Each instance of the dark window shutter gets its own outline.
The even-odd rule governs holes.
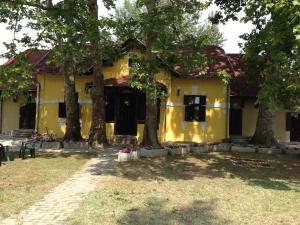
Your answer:
[[[199,121],[203,122],[206,121],[206,96],[200,96],[201,100],[200,98],[201,103],[200,101],[201,108],[200,106],[200,112]]]
[[[61,102],[63,103],[59,103],[59,113],[58,117],[61,118],[66,118],[66,106],[65,102]]]
[[[129,56],[128,61],[128,67],[132,67],[133,63],[133,59]]]
[[[206,96],[200,96],[200,105],[202,106],[206,106]]]
[[[206,107],[202,106],[201,105],[200,110],[199,121],[201,122],[205,122],[206,120]]]
[[[188,104],[189,100],[189,96],[187,95],[185,95],[184,98],[184,105],[188,105],[189,103]]]
[[[186,106],[185,109],[185,121],[193,121],[193,115],[194,117],[193,113],[194,115],[193,111],[194,112],[193,106]]]
[[[286,113],[286,131],[290,131],[291,127],[291,114],[290,113]]]
[[[192,95],[186,95],[184,96],[185,114],[185,121],[196,121],[200,122],[205,121],[206,117],[206,96]]]

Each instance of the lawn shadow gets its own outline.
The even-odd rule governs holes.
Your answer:
[[[217,200],[202,201],[200,200],[195,201],[189,206],[181,207],[183,206],[172,206],[168,205],[168,199],[162,200],[153,197],[145,200],[145,207],[141,208],[130,208],[126,210],[126,212],[118,221],[119,224],[137,225],[141,224],[150,225],[154,225],[158,224],[163,225],[180,224],[184,225],[219,224],[231,224],[229,220],[219,217],[216,212],[216,204]]]
[[[211,178],[221,177],[219,178],[237,178],[241,179],[251,185],[255,186],[259,186],[266,189],[283,190],[293,190],[299,192],[299,189],[291,188],[290,184],[300,184],[300,173],[298,172],[300,169],[300,160],[296,157],[284,155],[269,155],[253,153],[222,153],[218,154],[211,154],[204,156],[194,156],[197,158],[207,163],[207,166],[204,171],[204,174]],[[257,168],[243,167],[233,164],[229,158],[233,156],[248,159],[257,159],[264,160],[270,164],[271,168]]]
[[[101,152],[101,162],[91,167],[91,172],[96,175],[111,175],[134,181],[145,180],[143,181],[160,180],[170,180],[174,181],[181,180],[191,180],[203,177],[212,179],[217,178],[224,178],[231,179],[238,178],[246,182],[250,185],[257,186],[267,189],[300,191],[298,188],[291,187],[292,183],[300,187],[300,162],[299,158],[285,155],[271,155],[251,153],[214,153],[199,155],[191,155],[183,157],[177,156],[169,156],[157,158],[143,158],[139,160],[120,163],[116,163],[117,153],[115,150],[109,149]],[[230,159],[232,156],[250,159],[260,159],[268,161],[272,168],[250,168],[234,165]]]
[[[108,148],[104,150],[102,150],[98,153],[98,157],[100,157],[100,162],[97,163],[91,166],[89,170],[93,175],[99,175],[97,176],[108,175],[116,175],[116,171],[115,171],[117,155],[117,150],[112,148]]]
[[[74,157],[77,159],[90,159],[96,157],[97,157],[97,155],[96,153],[84,152],[54,152],[37,152],[36,154],[36,158],[48,159],[59,158],[65,158]],[[30,154],[29,156],[27,153],[26,158],[30,158]],[[18,154],[15,156],[18,157]]]
[[[202,167],[198,164],[190,160],[189,161],[189,157],[183,157],[169,156],[165,157],[151,159],[148,158],[137,161],[134,161],[123,163],[118,164],[117,171],[119,176],[125,177],[131,180],[165,180],[163,179],[172,180],[190,180],[194,178],[201,171]]]

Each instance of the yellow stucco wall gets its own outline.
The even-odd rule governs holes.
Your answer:
[[[168,91],[168,98],[162,101],[158,134],[160,141],[183,141],[206,142],[219,142],[226,137],[226,87],[219,79],[187,78],[181,79],[173,77],[166,70],[161,70],[155,79],[166,86]],[[40,121],[39,124],[39,132],[43,133],[47,131],[51,133],[55,133],[58,137],[62,137],[65,130],[65,119],[58,119],[58,103],[64,101],[63,84],[63,75],[51,75],[39,75],[38,79],[41,84],[41,104],[39,114]],[[91,121],[92,108],[91,101],[89,94],[85,92],[85,84],[92,81],[92,76],[76,76],[76,90],[79,94],[80,111],[82,134],[84,138],[88,137]],[[207,95],[206,122],[190,122],[184,121],[185,108],[183,103],[184,95]],[[112,67],[104,67],[104,78],[106,79],[129,75],[129,70],[127,62],[129,55],[124,55],[117,60]],[[254,133],[257,111],[252,103],[246,103],[243,112],[243,135],[250,136]],[[286,140],[290,136],[285,130],[285,110],[279,110],[276,122],[276,131],[280,140]],[[114,134],[114,123],[107,123],[107,135],[109,140],[113,140]],[[142,140],[144,124],[138,124],[137,133],[138,143]],[[178,97],[177,95],[178,89],[180,92]]]
[[[20,105],[21,103],[19,99],[17,102],[14,102],[12,98],[7,98],[3,100],[3,104],[2,119],[3,117],[2,124],[2,131],[7,131],[12,130],[19,129],[19,115]]]
[[[65,119],[61,118],[58,118],[58,102],[64,102],[64,95],[63,76],[59,74],[54,75],[44,74],[38,75],[38,81],[41,83],[40,98],[39,123],[38,130],[41,133],[49,132],[54,134],[58,137],[63,137],[65,130]],[[88,138],[89,131],[91,124],[92,105],[91,104],[90,94],[85,92],[85,84],[92,81],[92,76],[75,76],[76,90],[79,94],[81,130],[82,135],[84,138]],[[128,55],[123,55],[118,61],[114,63],[113,67],[104,67],[104,79],[114,78],[129,75],[129,70],[127,62],[128,58]],[[162,70],[157,74],[156,79],[168,88],[170,87],[171,77],[165,70]],[[107,136],[109,140],[113,140],[114,136],[114,123],[106,123]],[[142,139],[143,131],[143,124],[138,124],[138,132],[137,136],[140,143]]]
[[[2,112],[2,132],[14,130],[19,129],[20,112],[20,108],[28,102],[28,100],[24,98],[18,97],[14,102],[13,98],[9,97],[3,99]],[[35,100],[33,97],[30,102],[35,102]]]
[[[64,102],[64,91],[63,84],[64,86],[63,76],[58,74],[56,75],[48,75],[39,75],[37,80],[41,83],[40,98],[39,122],[38,131],[41,133],[47,133],[45,132],[53,133],[57,135],[57,137],[62,137],[65,131],[65,118],[58,118],[58,114],[59,102]],[[89,130],[91,123],[91,114],[92,110],[91,101],[88,93],[85,92],[85,83],[92,81],[92,76],[76,76],[75,79],[76,86],[76,90],[79,94],[80,112],[82,134],[84,138],[88,137]]]
[[[226,137],[226,86],[218,79],[204,79],[196,78],[184,79],[172,78],[172,82],[170,92],[166,104],[166,132],[164,132],[164,141],[183,141],[206,142],[216,142],[220,141]],[[184,95],[203,95],[207,96],[206,118],[206,122],[188,122],[184,121],[185,108],[183,103],[184,99]],[[177,96],[177,91],[180,90],[179,96]]]
[[[225,138],[225,130],[226,118],[225,114],[226,96],[226,87],[219,79],[184,79],[172,78],[170,74],[165,70],[161,70],[156,76],[157,81],[165,85],[168,91],[168,96],[166,100],[162,100],[160,123],[158,133],[160,141],[186,141],[207,142],[220,141]],[[38,79],[41,84],[41,92],[40,96],[41,100],[39,130],[42,134],[47,131],[51,133],[55,133],[58,137],[62,137],[65,130],[65,120],[58,118],[58,103],[64,101],[63,84],[63,79],[62,75],[39,75]],[[184,122],[184,114],[183,95],[196,95],[206,95],[207,99],[206,122]],[[80,111],[81,117],[82,134],[84,138],[88,137],[89,130],[91,123],[91,101],[89,96],[84,89],[86,83],[92,81],[92,76],[76,76],[76,90],[79,94]],[[123,76],[129,74],[129,70],[127,62],[128,56],[124,55],[111,67],[104,67],[104,78],[106,79]],[[112,139],[114,134],[114,123],[107,124],[107,134],[109,139]],[[142,140],[143,130],[143,124],[139,124],[137,137],[139,142]],[[180,95],[177,96],[177,89],[180,89]]]
[[[258,108],[255,108],[254,104],[254,100],[249,99],[245,102],[243,110],[243,126],[242,135],[245,136],[253,136],[255,130],[258,113]],[[284,108],[279,108],[276,113],[275,132],[276,138],[280,141],[289,141],[290,139],[290,132],[286,130],[286,116],[287,110],[283,109]]]

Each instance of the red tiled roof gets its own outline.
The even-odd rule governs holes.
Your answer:
[[[28,64],[33,66],[33,68],[37,68],[35,67],[42,61],[44,57],[48,55],[49,51],[50,50],[40,50],[34,49],[36,50],[30,49],[23,51],[22,54],[24,54],[27,58],[27,62]],[[12,66],[16,63],[17,57],[12,57],[6,62],[1,66]],[[36,90],[35,77],[34,75],[32,78],[32,84],[28,87],[28,91],[34,91]],[[0,87],[0,90],[4,88],[2,87]]]
[[[217,77],[218,72],[223,71],[225,71],[231,74],[233,74],[233,70],[229,62],[226,54],[224,50],[224,49],[223,49],[217,46],[209,45],[197,50],[195,50],[207,56],[208,60],[208,64],[202,68],[198,67],[193,69],[189,72],[185,74],[181,75],[184,77],[200,77],[202,76],[198,74],[200,73],[204,73],[206,78],[207,77]],[[180,65],[174,65],[174,70],[179,73],[180,73],[181,67]],[[187,50],[181,50],[181,54],[182,52]]]
[[[230,84],[231,96],[256,96],[259,90],[259,87],[255,84],[249,82],[245,74],[244,73],[243,54],[227,54],[228,59],[232,66],[234,71],[234,76]]]
[[[111,78],[104,80],[105,87],[106,86],[128,86],[128,82],[130,78],[130,76],[128,75],[123,75],[123,76],[115,78]]]
[[[244,71],[244,67],[242,59],[243,55],[241,54],[226,54],[222,48],[215,46],[207,46],[200,50],[210,58],[208,65],[203,68],[195,68],[191,71],[187,73],[180,76],[180,77],[187,78],[193,77],[197,78],[203,76],[199,76],[199,72],[203,73],[204,72],[207,74],[203,77],[217,77],[217,72],[224,70],[233,75],[233,78],[231,82],[231,96],[256,96],[259,89],[257,86],[248,82],[246,77],[243,72]],[[41,72],[46,73],[55,73],[60,72],[55,63],[55,61],[50,61],[50,50],[27,50],[23,53],[28,57],[28,63],[34,66],[34,72],[37,73]],[[112,86],[127,86],[128,84],[129,76],[124,76],[117,78],[112,78],[105,80],[105,85]],[[16,60],[15,56],[2,65],[5,66],[13,65]],[[180,65],[175,65],[170,68],[179,74],[181,69]],[[30,86],[30,90],[35,90],[35,86],[34,82],[31,88]],[[183,49],[182,51],[187,51]],[[87,65],[88,67],[91,65]]]
[[[28,64],[36,66],[49,52],[49,50],[36,50],[28,49],[23,52],[24,55],[28,57]],[[7,66],[15,64],[16,60],[16,57],[13,57],[8,60],[8,61],[3,64],[3,66]]]
[[[238,77],[243,75],[244,67],[243,61],[242,60],[243,54],[227,54],[227,57],[234,71],[234,77]]]

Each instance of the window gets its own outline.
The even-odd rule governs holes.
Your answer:
[[[58,117],[61,118],[66,118],[66,106],[65,102],[60,102],[59,105],[59,113]]]
[[[65,102],[61,102],[59,103],[58,116],[60,118],[66,118],[66,104]],[[75,96],[77,103],[78,111],[80,114],[80,106],[78,102],[79,98],[79,93],[77,92],[76,91]]]
[[[133,53],[129,53],[128,56],[128,66],[130,69],[133,65]]]
[[[185,121],[197,121],[201,122],[205,121],[206,117],[206,96],[187,95],[184,96],[185,114]]]
[[[291,127],[291,114],[290,113],[286,113],[286,131],[290,131]]]

